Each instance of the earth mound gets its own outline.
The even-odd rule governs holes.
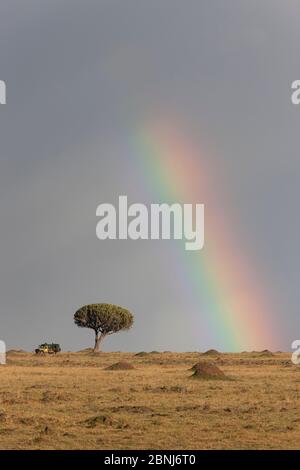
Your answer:
[[[11,349],[6,352],[9,354],[17,354],[21,353],[22,354],[27,352],[21,349]]]
[[[262,356],[273,356],[274,354],[270,351],[267,349],[266,349],[260,352],[261,357]]]
[[[77,351],[77,353],[88,353],[86,354],[91,353],[93,352],[93,348],[87,348]]]
[[[220,352],[215,349],[210,349],[205,352],[201,354],[203,355],[212,356],[216,356],[220,354]]]
[[[105,368],[105,370],[130,370],[134,369],[133,365],[131,363],[124,361],[120,361],[122,362],[115,363]]]
[[[209,379],[214,378],[226,378],[224,372],[215,365],[211,363],[207,362],[197,362],[190,370],[194,371],[193,372],[192,377],[197,378]]]

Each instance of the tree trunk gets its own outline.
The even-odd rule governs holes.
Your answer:
[[[99,352],[101,351],[100,346],[102,340],[104,336],[102,335],[104,334],[98,334],[100,333],[95,332],[95,343],[94,347],[93,352]]]

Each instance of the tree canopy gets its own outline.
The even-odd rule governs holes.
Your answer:
[[[126,309],[116,305],[105,303],[100,303],[98,304],[92,304],[86,305],[77,310],[74,316],[74,321],[77,326],[80,327],[93,329],[95,333],[95,342],[94,351],[98,351],[102,340],[106,336],[121,331],[130,329],[133,324],[134,319],[132,314]]]

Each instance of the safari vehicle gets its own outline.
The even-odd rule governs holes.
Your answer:
[[[40,344],[39,346],[35,351],[36,354],[44,355],[48,354],[50,355],[54,355],[61,351],[60,345],[59,344],[51,343],[42,343],[44,344]]]

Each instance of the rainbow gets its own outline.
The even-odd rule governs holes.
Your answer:
[[[180,288],[184,290],[189,300],[193,299],[193,306],[202,321],[208,325],[209,337],[214,339],[212,346],[227,351],[260,350],[277,346],[278,342],[275,336],[272,319],[274,311],[261,288],[264,284],[259,279],[259,266],[254,270],[250,261],[245,254],[241,244],[236,238],[236,224],[232,223],[230,211],[225,206],[224,188],[217,177],[217,170],[208,156],[195,147],[179,132],[177,127],[159,123],[159,126],[147,126],[137,132],[137,148],[138,164],[151,192],[163,202],[174,203],[205,203],[205,245],[202,251],[194,252],[186,252],[179,241],[176,246],[173,259],[174,266],[177,270],[176,280],[180,276]],[[199,329],[199,344],[203,333]]]

